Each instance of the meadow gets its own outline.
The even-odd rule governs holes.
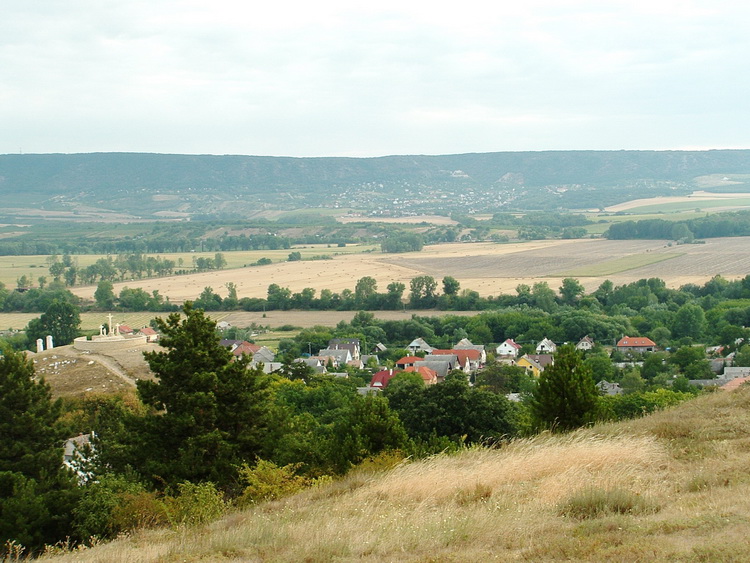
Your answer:
[[[456,454],[391,464],[385,458],[367,463],[338,480],[309,489],[295,496],[231,512],[222,519],[202,526],[136,531],[111,543],[41,558],[58,563],[105,561],[116,563],[198,561],[419,562],[436,561],[471,562],[487,560],[510,561],[675,561],[698,562],[745,561],[750,550],[750,454],[746,429],[750,423],[750,388],[712,393],[637,420],[595,426],[565,435],[543,434],[533,438],[516,440],[500,448],[475,448]]]

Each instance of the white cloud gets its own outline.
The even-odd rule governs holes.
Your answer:
[[[0,151],[67,152],[123,150],[173,152],[315,155],[354,155],[574,148],[665,148],[685,146],[750,146],[750,135],[736,126],[746,114],[748,34],[745,29],[750,7],[738,2],[705,3],[664,0],[645,2],[558,2],[534,0],[511,6],[478,2],[379,2],[362,6],[344,1],[249,3],[232,0],[128,2],[73,0],[66,2],[29,2],[7,7],[0,28]]]

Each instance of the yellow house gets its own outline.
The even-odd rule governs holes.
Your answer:
[[[544,370],[546,366],[553,364],[553,356],[549,354],[533,354],[535,355],[526,354],[516,361],[516,365],[525,369],[529,373],[535,377],[539,377]]]

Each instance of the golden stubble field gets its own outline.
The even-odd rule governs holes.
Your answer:
[[[226,283],[236,283],[239,297],[266,297],[268,285],[275,283],[296,293],[307,287],[338,292],[354,288],[358,279],[369,275],[377,281],[379,291],[385,291],[388,284],[395,281],[407,285],[417,275],[431,275],[439,281],[445,276],[452,276],[459,280],[463,289],[472,289],[484,296],[515,292],[517,285],[547,281],[551,287],[558,288],[564,277],[578,278],[588,291],[593,291],[607,278],[617,285],[644,278],[659,277],[672,288],[689,283],[703,283],[718,273],[731,280],[750,274],[750,238],[709,239],[703,244],[677,246],[664,241],[611,241],[602,239],[550,240],[506,244],[484,243],[460,243],[429,246],[417,253],[389,254],[373,253],[336,256],[333,260],[289,262],[204,273],[115,283],[116,294],[125,286],[151,291],[156,290],[174,302],[195,299],[207,285],[223,296],[227,295]],[[81,297],[93,298],[95,286],[76,287],[72,291]]]

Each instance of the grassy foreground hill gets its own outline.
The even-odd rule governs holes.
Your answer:
[[[719,392],[697,398],[674,409],[629,422],[598,426],[566,435],[545,435],[513,443],[501,449],[478,449],[402,464],[386,472],[354,471],[343,480],[308,490],[298,495],[233,514],[203,527],[138,532],[108,544],[45,559],[53,561],[163,562],[180,561],[403,561],[416,562],[500,560],[545,561],[747,561],[750,541],[750,388],[732,392]]]

